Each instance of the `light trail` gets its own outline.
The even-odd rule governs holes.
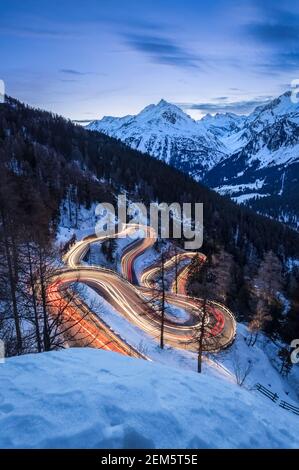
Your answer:
[[[64,258],[67,267],[58,272],[54,277],[48,293],[49,298],[57,302],[62,302],[61,286],[75,281],[86,284],[107,300],[121,315],[133,324],[155,338],[159,337],[161,325],[160,315],[154,308],[150,306],[148,301],[153,295],[153,283],[159,269],[158,265],[149,267],[141,275],[141,286],[133,285],[137,280],[134,269],[135,260],[156,242],[156,235],[152,227],[142,226],[143,238],[133,240],[124,251],[121,260],[122,275],[112,270],[97,266],[81,266],[81,262],[88,252],[91,243],[102,242],[110,237],[89,237],[74,244]],[[192,340],[195,328],[200,325],[200,314],[202,303],[200,299],[191,298],[185,294],[187,277],[190,264],[179,270],[178,281],[178,294],[174,293],[174,283],[172,284],[171,291],[165,294],[167,303],[176,307],[185,309],[187,314],[185,321],[179,321],[169,314],[165,314],[165,323],[164,334],[165,342],[174,347],[195,350],[196,346]],[[65,311],[69,318],[79,323],[81,315],[83,332],[90,337],[92,346],[141,357],[139,353],[128,345],[118,336],[109,329],[100,319],[90,312],[84,317],[77,306],[72,305]],[[217,349],[225,348],[235,339],[236,325],[233,315],[224,305],[210,301],[207,303],[209,332],[205,340],[205,350],[214,350],[212,339],[217,338],[219,345]],[[175,262],[191,260],[198,255],[203,263],[206,257],[202,254],[189,252],[180,253],[166,261],[165,268],[171,269]],[[128,236],[133,236],[139,227],[133,224],[128,224],[113,237]]]

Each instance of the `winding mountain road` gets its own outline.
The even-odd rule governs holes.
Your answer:
[[[122,274],[103,267],[81,265],[82,261],[88,252],[92,243],[105,241],[108,237],[89,237],[74,244],[65,256],[64,260],[66,267],[57,272],[53,279],[53,283],[49,286],[47,294],[50,301],[59,304],[64,301],[61,287],[74,282],[81,282],[87,285],[103,297],[126,319],[156,339],[160,336],[161,321],[159,313],[152,306],[149,300],[153,295],[153,284],[159,268],[155,266],[148,267],[141,275],[139,285],[134,267],[137,259],[156,242],[156,232],[150,227],[144,225],[141,229],[144,237],[135,239],[123,250],[121,261]],[[171,313],[166,312],[165,317],[164,339],[167,344],[177,348],[195,350],[197,346],[193,341],[195,328],[200,325],[202,300],[189,297],[185,294],[186,281],[188,273],[188,264],[179,270],[177,287],[179,293],[175,293],[175,287],[173,283],[170,290],[166,295],[166,304],[185,310],[184,319],[174,317]],[[94,347],[110,350],[137,357],[144,357],[104,323],[102,319],[90,312],[85,304],[71,302],[65,308],[65,318],[74,323],[73,335],[80,345],[86,345],[87,341]],[[208,305],[207,332],[204,342],[204,350],[217,350],[227,347],[234,340],[236,329],[236,324],[232,313],[223,305],[209,300]],[[204,263],[204,255],[197,253],[180,253],[166,261],[165,269],[172,269],[175,263],[199,256]],[[138,230],[140,235],[140,227],[133,224],[129,224],[114,237],[133,236]]]

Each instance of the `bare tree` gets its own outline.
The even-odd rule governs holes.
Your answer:
[[[168,252],[162,249],[158,260],[157,267],[152,285],[153,296],[145,303],[150,306],[151,310],[159,314],[160,322],[160,348],[163,349],[164,347],[164,339],[165,317],[166,312],[168,308],[166,301],[166,293],[168,289],[167,283],[166,276],[165,264],[168,257]]]
[[[74,284],[70,286],[66,285],[52,287],[52,293],[55,297],[48,297],[46,305],[47,313],[47,320],[46,325],[47,329],[47,333],[45,346],[48,348],[44,350],[51,350],[64,348],[67,344],[72,345],[89,346],[93,343],[97,336],[97,329],[92,325],[92,321],[89,317],[89,309],[84,307],[77,294],[78,290]]]
[[[248,328],[250,335],[247,341],[248,346],[254,346],[258,338],[260,331],[262,331],[268,321],[269,322],[271,319],[271,317],[268,306],[260,298],[257,305],[256,311],[252,319],[248,324]]]
[[[202,307],[200,310],[200,320],[198,326],[195,327],[193,338],[193,342],[196,343],[197,347],[197,372],[200,373],[202,372],[202,361],[204,342],[206,338],[207,334],[207,320],[208,316],[207,307],[207,302],[206,297],[203,301]]]
[[[8,309],[12,312],[14,324],[14,328],[16,337],[16,354],[22,354],[23,343],[21,327],[21,321],[18,300],[18,254],[17,256],[18,251],[16,247],[16,237],[15,228],[12,221],[5,208],[5,204],[2,204],[0,193],[0,243],[1,259],[0,264],[2,265],[1,274],[3,277],[4,284],[7,288],[5,297]]]
[[[233,264],[233,260],[231,255],[222,249],[217,253],[212,255],[208,254],[205,262],[203,263],[199,257],[195,257],[191,263],[188,278],[188,289],[191,294],[196,296],[203,297],[208,287],[208,297],[225,303],[227,299],[227,295],[229,291],[232,280],[231,272]],[[203,276],[213,278],[213,284],[208,285],[203,282]]]
[[[255,312],[248,326],[250,332],[249,345],[253,346],[257,340],[259,332],[264,330],[267,325],[268,329],[273,319],[272,316],[273,306],[279,304],[277,297],[277,293],[281,290],[283,285],[282,268],[282,264],[276,255],[271,250],[265,254],[263,261],[260,264],[257,274],[253,279],[251,288],[252,296],[256,299]]]
[[[165,254],[162,249],[159,261],[159,269],[156,280],[156,285],[154,289],[155,293],[156,308],[158,308],[159,313],[161,321],[160,336],[160,348],[163,349],[164,347],[164,330],[165,322],[166,300],[166,290],[165,267]]]
[[[178,255],[179,253],[178,248],[174,243],[171,253],[172,258],[173,256],[174,266],[174,280],[175,292],[177,295],[178,291],[178,283],[179,265],[179,259]]]
[[[195,326],[193,336],[190,342],[195,345],[197,352],[197,372],[201,374],[202,368],[203,351],[214,351],[220,348],[220,341],[218,336],[214,336],[213,334],[211,322],[208,322],[209,317],[212,313],[213,305],[209,302],[209,298],[212,296],[213,286],[215,281],[215,277],[211,271],[210,268],[211,259],[208,257],[205,264],[201,266],[200,276],[202,297],[198,301],[198,307],[194,312],[198,318],[198,322]]]
[[[81,308],[78,299],[79,290],[75,281],[72,285],[55,280],[57,272],[56,251],[50,245],[45,245],[40,241],[25,244],[21,251],[22,268],[21,273],[23,281],[23,303],[24,319],[33,326],[33,332],[27,336],[27,347],[38,352],[51,350],[65,347],[66,341],[74,344],[89,345],[92,340],[87,328],[83,326],[88,316],[88,310]],[[96,330],[91,326],[94,335]]]
[[[253,289],[258,292],[260,298],[269,304],[275,300],[276,300],[277,292],[281,290],[283,282],[282,273],[282,264],[277,256],[271,251],[270,251],[265,254],[263,261],[260,264],[257,274],[253,280]]]
[[[278,352],[278,356],[281,360],[281,364],[280,369],[279,371],[281,375],[287,377],[291,371],[293,364],[291,360],[291,351],[289,347],[281,347]]]
[[[242,362],[240,355],[238,353],[236,348],[234,348],[232,355],[232,367],[234,375],[235,375],[236,381],[239,386],[243,386],[247,378],[251,372],[252,370],[253,365],[251,361],[249,360],[245,361]]]

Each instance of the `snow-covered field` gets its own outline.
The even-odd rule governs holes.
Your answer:
[[[0,366],[0,448],[7,448],[171,448],[294,448],[299,446],[298,417],[287,413],[269,402],[260,399],[248,391],[216,377],[207,376],[163,366],[155,363],[129,358],[113,353],[86,348],[79,348],[11,358]]]
[[[189,351],[179,350],[166,346],[163,352],[158,345],[159,338],[153,338],[120,316],[117,311],[86,285],[80,292],[86,302],[113,330],[150,359],[151,367],[164,372],[154,380],[155,373],[148,379],[148,363],[144,363],[144,370],[139,374],[145,377],[144,390],[140,390],[140,384],[136,382],[136,390],[132,379],[123,386],[125,373],[119,365],[126,358],[114,359],[111,364],[111,353],[101,357],[102,362],[108,361],[105,374],[112,392],[108,402],[103,401],[104,411],[99,412],[99,422],[95,423],[94,417],[87,427],[76,418],[77,427],[74,436],[70,433],[56,435],[56,441],[37,443],[32,446],[47,446],[120,447],[133,446],[132,435],[138,447],[290,447],[299,445],[290,439],[291,431],[282,439],[284,424],[278,426],[278,422],[288,423],[289,429],[299,422],[297,416],[273,403],[254,388],[259,383],[292,405],[298,406],[299,392],[299,366],[294,366],[288,379],[283,377],[278,373],[279,365],[275,360],[278,348],[261,334],[254,346],[248,346],[248,330],[244,324],[238,324],[236,340],[232,347],[217,355],[204,357],[203,371],[200,376],[196,373],[197,363],[196,354]],[[165,396],[169,396],[169,388],[174,381],[170,377],[170,384],[164,383],[171,375],[180,377],[178,388],[174,388],[169,405],[158,396],[158,404],[162,409],[148,410],[148,398],[143,409],[141,404],[135,402],[131,412],[136,415],[134,422],[128,421],[129,405],[127,394],[135,397],[139,393],[147,397],[151,394],[146,385],[155,390],[165,386]],[[95,222],[92,215],[94,207],[87,211],[80,211],[80,219],[83,223],[83,230],[77,230],[68,226],[68,220],[62,221],[58,239],[62,242],[64,233],[66,241],[75,232],[77,239],[90,233]],[[155,262],[159,253],[152,248],[138,258],[135,268],[138,277],[147,266]],[[107,265],[107,261],[101,250],[100,244],[93,244],[89,263]],[[116,242],[115,261],[111,267],[120,271],[121,252],[131,240],[119,238]],[[86,354],[90,355],[87,370],[93,375],[89,365],[97,353],[85,349],[79,357],[77,351],[71,354],[71,362],[84,360]],[[161,432],[161,437],[154,436],[153,427],[164,429],[159,417],[167,422],[175,428],[167,441],[169,433]],[[87,390],[82,390],[79,383],[74,392],[75,402],[71,398],[69,403],[76,402],[76,396],[82,396],[82,403],[88,402]],[[97,438],[93,436],[89,442],[85,440],[97,425],[106,431]],[[240,431],[231,433],[232,428],[243,419],[246,424],[244,437]],[[246,368],[250,369],[242,388],[236,383],[245,374]],[[193,399],[197,406],[191,407],[192,397],[197,386],[200,386],[197,397]],[[53,396],[61,396],[63,401],[68,401],[63,391],[55,392]],[[182,312],[169,310],[168,314],[180,317]],[[195,421],[201,423],[200,432],[193,423],[193,413]],[[184,381],[185,374],[190,374],[187,387]],[[256,437],[254,433],[254,425],[259,430]],[[122,401],[127,403],[124,411],[121,405]],[[78,368],[78,373],[74,370],[74,376],[82,374]],[[274,416],[275,426],[270,420]],[[138,369],[141,361],[136,361]],[[159,383],[163,376],[163,386]],[[112,409],[113,418],[108,413]],[[142,415],[146,416],[142,425]],[[201,432],[203,422],[205,432]],[[91,412],[89,404],[88,409],[85,413]],[[186,414],[183,412],[187,402]],[[50,425],[56,427],[55,421]],[[189,428],[186,423],[192,422]],[[129,362],[131,368],[136,367]],[[94,381],[98,385],[98,377]],[[195,384],[192,388],[188,383]],[[113,386],[117,387],[117,394]],[[124,390],[123,397],[120,390]]]
[[[247,346],[246,340],[248,333],[246,325],[238,323],[236,340],[233,346],[222,353],[210,358],[205,358],[203,369],[205,374],[221,377],[232,382],[236,383],[236,368],[241,369],[241,375],[250,362],[252,368],[245,381],[244,386],[251,390],[259,382],[273,392],[278,394],[280,398],[298,407],[299,393],[299,365],[294,365],[289,378],[281,377],[277,369],[280,366],[276,364],[274,359],[277,355],[277,348],[262,334],[254,346]],[[180,351],[167,347],[162,353],[158,346],[158,338],[153,339],[143,331],[132,325],[125,319],[103,299],[98,296],[93,290],[85,286],[79,295],[84,295],[86,301],[116,333],[120,334],[127,342],[148,356],[153,360],[163,364],[194,371],[196,370],[196,354],[186,351]],[[77,240],[93,232],[95,221],[94,214],[95,204],[88,210],[80,207],[79,216],[81,231],[68,227],[69,223],[68,217],[62,217],[59,233],[59,239],[62,239],[61,235],[66,232],[68,240],[72,234],[76,232]],[[127,238],[116,240],[115,262],[109,264],[101,251],[100,244],[95,244],[93,248],[93,258],[89,261],[93,264],[105,265],[121,272],[120,261],[122,251],[131,240]],[[138,279],[145,268],[156,261],[159,253],[152,247],[136,260],[135,268]],[[167,313],[177,316],[180,312],[169,309]],[[267,400],[262,396],[258,394],[258,400]],[[255,394],[258,392],[250,391]]]
[[[243,386],[256,395],[258,400],[268,400],[253,389],[258,382],[280,397],[294,406],[298,406],[299,396],[299,365],[294,365],[288,378],[282,377],[278,372],[279,365],[275,361],[277,354],[277,347],[261,333],[254,347],[247,345],[249,333],[246,326],[238,322],[236,340],[232,346],[220,353],[210,356],[204,356],[203,373],[208,376],[215,376],[236,384],[238,375],[243,376],[249,364],[250,369]],[[103,299],[99,299],[98,295],[90,288],[86,286],[79,292],[86,302],[115,332],[120,334],[127,342],[154,361],[166,365],[186,370],[197,371],[197,354],[186,350],[179,350],[167,346],[162,352],[158,345],[159,338],[154,338],[119,315],[117,311],[107,302]],[[168,314],[174,313],[169,309]]]

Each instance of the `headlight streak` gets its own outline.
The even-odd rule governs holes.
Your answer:
[[[77,281],[85,283],[106,299],[122,316],[141,329],[155,338],[159,336],[160,326],[160,321],[158,313],[144,304],[152,295],[152,284],[159,268],[155,266],[145,269],[141,276],[141,286],[132,285],[134,274],[134,264],[137,258],[156,242],[156,234],[151,227],[143,226],[143,233],[146,238],[136,239],[127,246],[123,253],[121,261],[122,276],[112,270],[96,266],[85,266],[79,265],[88,252],[91,243],[104,241],[111,237],[92,237],[78,242],[70,248],[69,252],[64,256],[64,260],[68,267],[59,271],[53,281],[59,280],[60,284]],[[172,282],[171,291],[166,296],[166,301],[171,305],[184,309],[187,313],[187,320],[183,323],[166,313],[165,326],[165,341],[169,344],[178,348],[194,350],[195,346],[190,341],[194,332],[194,328],[200,324],[198,317],[200,310],[200,299],[195,299],[185,295],[186,280],[190,264],[179,270],[178,279],[178,294],[174,293],[176,283]],[[209,334],[221,338],[221,347],[226,347],[234,340],[236,329],[234,317],[226,307],[216,302],[208,301],[209,314],[207,322],[210,327]],[[206,259],[204,254],[193,252],[182,252],[169,259],[165,264],[166,269],[171,269],[177,261],[191,260],[196,256],[200,256],[202,263]],[[136,233],[136,224],[127,224],[120,233],[115,234],[115,238]],[[92,330],[90,335],[95,335]],[[112,348],[108,345],[106,349]],[[84,325],[88,330],[88,326]]]

